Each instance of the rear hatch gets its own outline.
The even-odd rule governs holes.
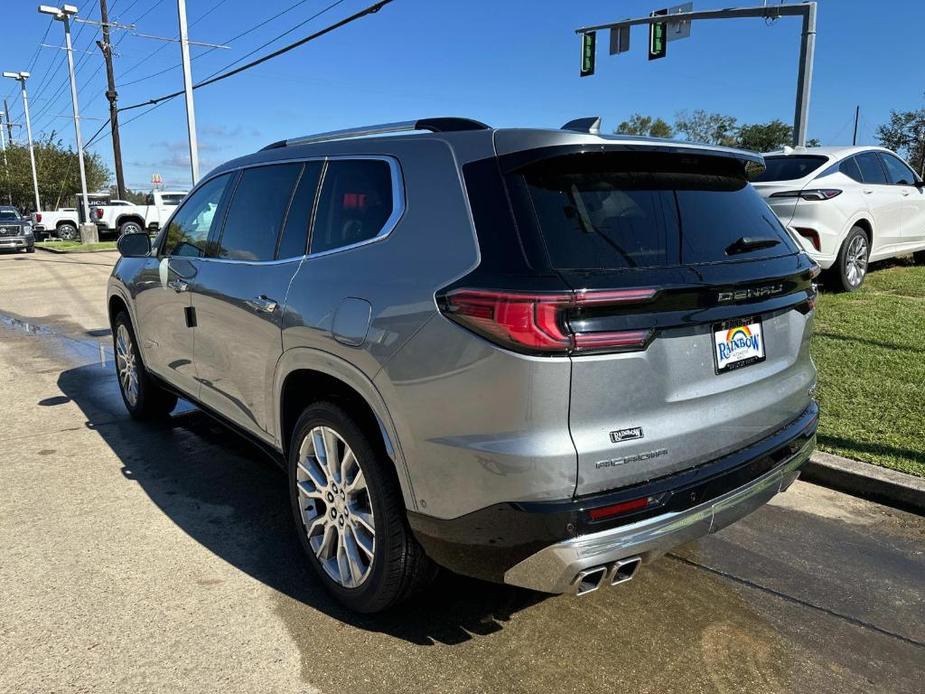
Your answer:
[[[570,429],[578,453],[577,496],[649,480],[709,461],[772,434],[806,410],[815,376],[808,349],[815,268],[747,181],[744,160],[724,152],[577,147],[523,153],[501,159],[519,233],[535,264],[553,270],[579,298],[561,316],[573,336]]]
[[[765,156],[766,170],[752,179],[752,184],[784,224],[789,225],[794,215],[799,197],[796,193],[802,190],[818,173],[830,158],[824,155],[790,154]]]

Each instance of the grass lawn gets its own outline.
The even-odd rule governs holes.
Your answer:
[[[822,412],[818,441],[822,450],[925,477],[925,265],[914,266],[909,260],[874,265],[861,290],[850,294],[837,294],[823,289],[818,301],[812,351],[818,371],[818,396]]]
[[[35,243],[36,248],[44,248],[68,253],[77,252],[110,251],[116,250],[116,241],[106,241],[88,244],[83,244],[76,241],[44,241]]]

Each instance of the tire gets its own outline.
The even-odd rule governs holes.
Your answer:
[[[829,277],[837,290],[848,292],[853,292],[861,287],[866,276],[869,262],[870,244],[867,234],[863,228],[855,225],[849,232],[840,249],[835,263],[829,272]]]
[[[58,239],[69,241],[79,240],[79,233],[78,229],[75,225],[68,223],[58,225],[57,230]]]
[[[33,253],[35,252],[35,248],[34,246],[30,246],[26,248],[26,253]]]
[[[399,603],[430,582],[437,568],[426,556],[409,529],[401,492],[390,461],[379,443],[374,441],[344,409],[330,402],[319,402],[304,409],[297,423],[290,442],[288,472],[291,504],[298,535],[309,562],[328,591],[349,609],[362,613],[381,612]],[[350,461],[332,471],[326,467],[327,448],[336,449],[335,458]]]
[[[137,341],[128,315],[124,310],[117,314],[112,326],[116,374],[123,400],[130,415],[135,419],[146,420],[166,418],[177,404],[177,396],[163,389],[147,372],[137,349]]]
[[[121,236],[126,234],[135,233],[141,233],[144,231],[141,225],[137,221],[129,220],[122,223],[119,227],[119,235]]]

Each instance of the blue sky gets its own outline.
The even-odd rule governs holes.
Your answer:
[[[672,119],[678,110],[699,108],[733,114],[743,123],[779,119],[792,122],[801,20],[787,17],[768,25],[761,19],[695,23],[690,40],[671,42],[666,60],[647,62],[645,53],[646,29],[634,27],[629,54],[607,56],[605,34],[599,35],[597,75],[579,79],[576,27],[643,15],[661,6],[656,0],[469,0],[396,0],[383,10],[250,71],[195,92],[202,170],[285,137],[364,124],[436,115],[465,115],[499,126],[554,126],[578,116],[601,115],[608,130],[635,111]],[[922,0],[820,0],[809,135],[829,144],[850,143],[855,105],[861,104],[861,142],[874,142],[875,127],[888,117],[890,109],[913,109],[925,105],[925,68],[922,51],[925,4]],[[54,129],[67,144],[74,138],[62,51],[37,46],[48,28],[46,43],[63,44],[63,27],[36,12],[37,0],[6,0],[4,41],[0,43],[0,70],[24,70],[35,59],[29,84],[34,130],[47,133]],[[194,81],[200,80],[330,5],[333,0],[306,0],[278,19],[254,30],[248,29],[297,2],[293,0],[187,0],[191,39],[219,43],[244,32],[225,50],[214,50],[193,61]],[[189,177],[183,99],[178,98],[133,122],[126,122],[142,110],[121,113],[123,153],[129,187],[147,189],[152,172],[160,172],[167,186],[188,187]],[[182,88],[178,44],[154,41],[117,31],[116,73],[121,107]],[[104,72],[93,26],[74,24],[84,138],[89,139],[107,116]],[[173,37],[177,34],[176,0],[109,0],[111,20],[137,24],[137,32]],[[372,0],[345,0],[254,56],[309,34],[369,4]],[[8,97],[14,120],[23,118],[17,84],[4,81],[0,95]],[[76,0],[82,17],[99,18],[98,0]],[[112,168],[111,141],[107,136],[92,146]],[[730,6],[729,0],[694,0],[697,10]]]

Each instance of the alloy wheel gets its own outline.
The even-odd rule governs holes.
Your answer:
[[[116,342],[116,363],[121,389],[131,407],[135,407],[138,401],[139,385],[136,356],[131,336],[125,324],[120,324],[117,329]]]
[[[868,248],[866,239],[862,234],[858,234],[851,241],[847,250],[845,258],[846,268],[846,278],[853,288],[860,285],[866,273],[868,262]]]
[[[375,551],[375,527],[371,499],[363,471],[358,460],[343,438],[330,426],[316,426],[304,439],[300,447],[296,478],[302,523],[310,545],[319,563],[330,578],[344,588],[357,588],[365,582],[372,570]]]

